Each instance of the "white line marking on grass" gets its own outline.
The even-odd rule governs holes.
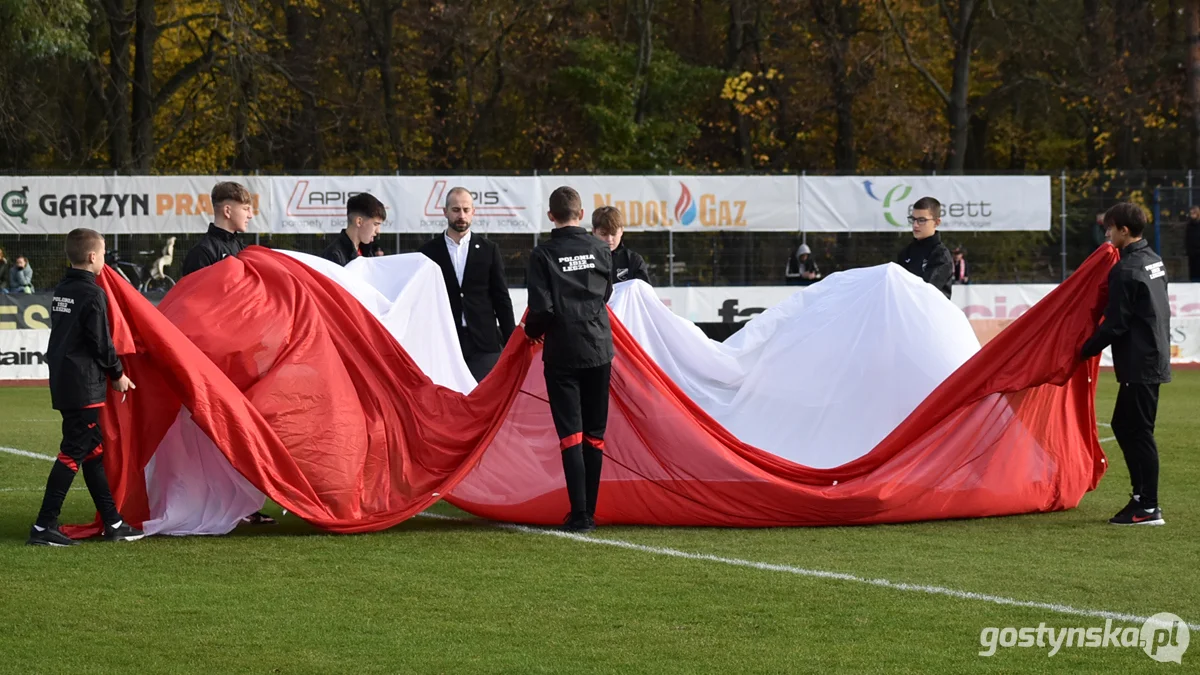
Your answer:
[[[44,488],[33,488],[16,487],[12,488],[0,488],[0,493],[32,492],[40,493],[44,493]],[[68,489],[71,491],[86,491],[86,488],[80,487],[73,487]]]
[[[1111,428],[1111,424],[1108,423],[1098,422],[1098,426],[1109,428]]]
[[[418,515],[437,519],[479,523],[524,533],[551,536],[586,543],[626,549],[657,555],[724,564],[732,566],[792,574],[798,576],[859,583],[894,590],[945,596],[959,599],[981,601],[999,605],[1044,610],[1062,614],[1105,619],[1130,623],[1145,623],[1150,617],[1126,613],[1079,608],[1063,604],[1022,600],[937,586],[899,582],[878,578],[874,579],[851,574],[739,559],[699,553],[692,553],[670,548],[650,546],[619,540],[594,537],[551,529],[544,529],[506,523],[494,523],[425,512]],[[1200,630],[1200,624],[1188,623],[1191,630]]]
[[[1107,437],[1099,439],[1099,443],[1104,443],[1116,440],[1116,436],[1110,436],[1112,437]]]
[[[0,452],[36,459],[41,459],[51,461],[55,461],[57,457],[22,450],[14,448],[0,446]]]

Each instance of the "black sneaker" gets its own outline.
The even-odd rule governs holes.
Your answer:
[[[594,521],[585,514],[578,514],[570,513],[565,517],[563,525],[559,529],[564,532],[581,533],[585,533],[593,531],[595,527]]]
[[[276,520],[263,512],[259,511],[242,518],[242,522],[254,525],[272,525],[276,524]]]
[[[68,537],[60,531],[57,525],[39,531],[36,526],[31,528],[29,539],[27,541],[27,545],[38,546],[46,546],[61,547],[74,546],[80,543]]]
[[[1152,509],[1144,509],[1140,508],[1129,509],[1123,510],[1112,518],[1109,522],[1115,525],[1164,525],[1165,521],[1163,517],[1161,508],[1156,507]]]
[[[110,526],[105,526],[104,535],[105,540],[112,542],[131,541],[139,540],[145,536],[144,532],[139,529],[133,527],[122,521],[118,526],[114,527]]]

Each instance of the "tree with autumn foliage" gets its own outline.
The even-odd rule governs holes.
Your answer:
[[[0,161],[5,171],[114,171],[122,173],[532,171],[978,172],[1189,167],[1200,162],[1200,9],[1197,0],[810,0],[476,0],[0,0]]]

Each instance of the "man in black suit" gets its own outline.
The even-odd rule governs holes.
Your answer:
[[[499,246],[485,238],[473,236],[470,230],[474,212],[473,199],[469,191],[458,186],[447,193],[444,211],[448,224],[447,230],[422,246],[420,251],[441,267],[464,358],[476,381],[482,381],[495,365],[515,326],[512,304],[504,276],[504,269]]]

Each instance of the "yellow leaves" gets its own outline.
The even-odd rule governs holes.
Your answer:
[[[721,98],[731,102],[740,114],[761,119],[769,115],[778,102],[768,96],[764,86],[754,86],[754,81],[757,76],[765,80],[782,79],[776,69],[770,69],[765,73],[758,75],[745,71],[736,76],[726,78],[721,91]]]
[[[1154,112],[1152,112],[1143,116],[1142,120],[1145,127],[1149,129],[1153,129],[1164,128],[1167,124],[1166,118]]]

